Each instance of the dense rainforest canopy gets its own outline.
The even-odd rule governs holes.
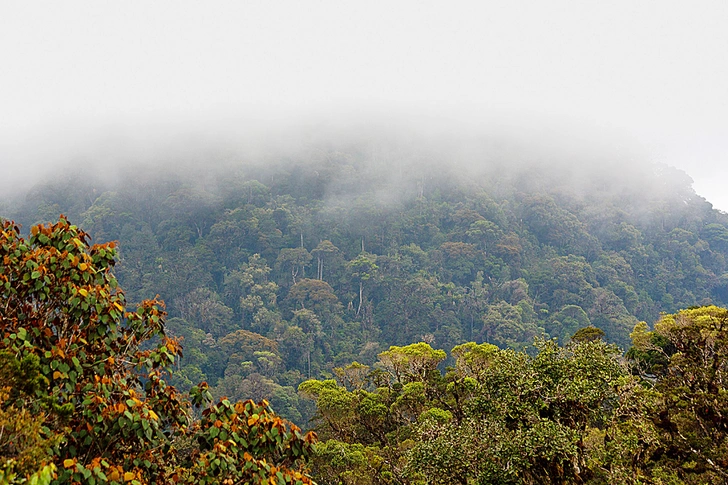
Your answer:
[[[689,416],[714,423],[699,436],[684,436],[689,420],[669,421],[670,404],[655,382],[680,376],[665,369],[678,348],[666,333],[653,334],[638,322],[669,321],[660,315],[696,305],[728,305],[728,218],[692,191],[688,176],[665,166],[600,161],[591,164],[474,160],[472,153],[447,156],[437,151],[416,153],[399,145],[360,145],[308,148],[295,155],[177,171],[134,171],[111,178],[74,170],[52,182],[40,183],[21,197],[1,201],[0,214],[30,228],[34,223],[57,221],[61,212],[86,230],[94,241],[117,241],[118,261],[114,271],[128,300],[144,307],[143,298],[157,294],[167,303],[166,334],[183,340],[184,357],[175,356],[167,382],[185,393],[204,380],[215,399],[269,401],[277,412],[304,427],[317,426],[325,438],[311,464],[321,483],[417,483],[422,472],[439,483],[540,483],[544,480],[603,483],[640,471],[645,483],[693,483],[675,469],[692,462],[695,477],[718,477],[725,469],[719,450],[696,447],[697,439],[721,447],[720,410],[714,418]],[[630,333],[639,338],[627,366],[620,355],[631,347]],[[646,417],[667,411],[666,430]],[[713,381],[709,393],[723,389],[723,382]]]

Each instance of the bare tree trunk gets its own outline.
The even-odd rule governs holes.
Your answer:
[[[363,283],[364,282],[360,281],[359,288],[359,302],[356,314],[356,316],[359,316],[361,310],[363,298]]]

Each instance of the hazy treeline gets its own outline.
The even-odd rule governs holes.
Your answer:
[[[98,241],[119,240],[121,258],[115,270],[130,302],[158,293],[167,303],[171,333],[184,337],[185,355],[176,383],[184,388],[207,379],[215,395],[236,398],[268,398],[280,413],[302,424],[313,414],[313,403],[302,399],[295,389],[305,378],[332,377],[333,368],[356,360],[370,366],[388,346],[423,341],[444,350],[468,341],[493,343],[501,348],[523,349],[539,336],[566,342],[577,330],[593,325],[606,333],[606,339],[626,349],[634,325],[695,304],[728,304],[728,217],[694,194],[688,176],[669,167],[559,152],[541,160],[537,151],[518,150],[488,142],[442,145],[378,141],[332,144],[318,143],[258,155],[250,164],[233,157],[220,164],[188,163],[183,170],[138,168],[103,177],[103,167],[85,173],[76,168],[52,181],[31,186],[22,197],[4,201],[3,216],[24,224],[55,220],[62,212]]]

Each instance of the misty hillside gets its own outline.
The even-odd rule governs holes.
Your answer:
[[[61,213],[90,234],[95,242],[118,240],[121,254],[116,273],[131,302],[159,294],[167,303],[170,333],[184,337],[185,358],[176,383],[184,387],[206,379],[217,394],[237,398],[270,399],[277,410],[300,423],[310,415],[310,405],[300,400],[294,388],[307,377],[330,377],[333,367],[354,361],[370,364],[389,346],[425,341],[446,351],[465,341],[488,342],[503,348],[523,349],[541,334],[564,343],[579,329],[592,325],[604,331],[607,339],[625,349],[637,321],[654,322],[661,313],[706,304],[728,305],[728,217],[693,192],[689,176],[666,166],[574,154],[542,160],[535,155],[491,145],[415,148],[414,144],[352,142],[338,145],[321,144],[252,159],[230,157],[223,163],[188,163],[152,169],[141,166],[107,172],[77,167],[58,177],[31,185],[21,196],[1,200],[0,214],[29,228],[31,224],[56,220]]]

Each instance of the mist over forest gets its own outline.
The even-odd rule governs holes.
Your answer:
[[[609,141],[582,130],[566,134],[525,125],[518,131],[493,128],[493,134],[459,129],[454,125],[382,123],[368,121],[278,132],[264,136],[214,138],[215,151],[197,137],[177,138],[178,144],[166,157],[156,155],[165,144],[111,144],[98,159],[68,157],[50,179],[39,176],[16,194],[3,197],[3,216],[24,225],[52,222],[62,213],[89,233],[94,242],[119,241],[120,259],[116,272],[132,302],[157,292],[167,303],[172,317],[183,318],[182,302],[202,292],[221,312],[216,323],[184,322],[219,339],[237,328],[280,340],[304,301],[293,301],[289,293],[302,282],[323,281],[332,305],[329,333],[345,332],[347,356],[355,357],[429,336],[443,348],[470,340],[495,342],[502,347],[523,348],[536,336],[557,337],[564,343],[579,328],[594,324],[605,331],[609,340],[627,348],[629,334],[637,320],[654,321],[663,313],[698,304],[724,304],[728,293],[725,256],[728,216],[694,193],[690,177],[678,169],[639,158],[640,152],[617,138]],[[245,309],[240,300],[250,291],[233,282],[254,261],[264,269],[259,284],[272,284],[269,302],[258,309]],[[324,373],[343,352],[322,341],[315,369]],[[423,302],[406,307],[412,288],[393,301],[406,285],[421,286]],[[363,257],[374,272],[363,279],[355,265]],[[513,317],[512,328],[487,319],[489,314]],[[288,355],[286,369],[304,372],[293,356]],[[255,324],[257,310],[265,308],[269,321]],[[358,293],[365,280],[367,292]],[[324,258],[320,245],[329,247]]]
[[[728,306],[728,217],[694,192],[690,176],[678,169],[644,159],[628,144],[583,136],[570,139],[539,130],[476,132],[357,124],[345,128],[277,133],[281,140],[254,138],[252,143],[215,142],[216,151],[190,137],[165,156],[154,160],[155,150],[141,145],[94,159],[69,157],[50,178],[39,175],[23,188],[2,197],[1,216],[21,224],[25,234],[33,225],[57,222],[62,214],[88,234],[93,243],[117,242],[118,257],[113,271],[131,306],[157,294],[167,305],[166,334],[181,339],[184,351],[168,381],[182,392],[199,393],[198,382],[206,382],[212,399],[267,401],[279,415],[326,438],[309,462],[318,483],[334,483],[353,472],[363,484],[378,460],[388,463],[374,482],[388,484],[387,473],[400,473],[400,484],[419,476],[410,466],[434,467],[430,440],[408,452],[407,434],[463,421],[450,421],[457,407],[442,400],[455,390],[439,389],[445,368],[467,373],[464,362],[487,355],[535,356],[531,366],[555,352],[578,368],[574,345],[590,346],[588,361],[603,362],[606,381],[592,380],[588,385],[606,385],[625,371],[617,363],[626,350],[636,360],[635,340],[665,315],[696,306]],[[332,409],[333,392],[346,402],[376,399],[383,427],[377,432],[358,403]],[[549,468],[540,472],[554,480],[581,473]],[[420,404],[408,411],[399,409],[416,386]],[[361,462],[356,446],[371,446],[371,457]],[[329,463],[330,452],[349,457],[339,465]],[[475,431],[471,424],[456,433]]]
[[[561,484],[699,485],[728,482],[728,203],[723,181],[728,175],[728,56],[728,2],[570,2],[343,2],[329,1],[109,3],[77,0],[54,4],[0,3],[0,484],[390,485]]]

